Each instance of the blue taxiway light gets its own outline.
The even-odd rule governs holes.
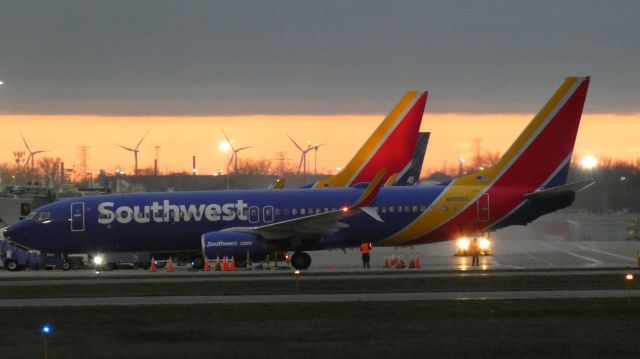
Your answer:
[[[44,334],[50,334],[52,332],[52,328],[48,325],[44,325],[41,329],[41,332]]]

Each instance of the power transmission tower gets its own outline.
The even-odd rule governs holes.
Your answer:
[[[25,151],[13,151],[13,154],[15,158],[16,168],[16,173],[19,171],[21,162],[22,162],[22,159],[25,153]]]
[[[281,176],[285,174],[286,170],[285,162],[286,160],[286,151],[278,151],[280,152],[275,152],[276,156],[277,168],[276,167],[277,174]]]

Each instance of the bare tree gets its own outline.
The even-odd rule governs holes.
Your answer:
[[[56,185],[56,179],[60,166],[61,158],[45,157],[38,160],[38,162],[42,175],[43,180],[46,187],[52,186],[55,187]]]

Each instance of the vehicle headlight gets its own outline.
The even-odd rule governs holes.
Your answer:
[[[459,238],[457,242],[457,248],[460,250],[468,250],[470,245],[470,243],[468,239],[466,238]]]
[[[93,261],[94,265],[98,266],[103,264],[104,263],[104,259],[103,256],[99,255],[97,255],[93,257]]]
[[[481,238],[479,241],[479,248],[482,250],[488,250],[490,247],[490,241],[486,238]]]

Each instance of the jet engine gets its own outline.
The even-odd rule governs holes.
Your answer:
[[[228,257],[234,257],[238,260],[245,260],[248,256],[253,261],[263,260],[267,252],[266,245],[260,236],[253,234],[244,232],[222,231],[218,231],[206,233],[201,236],[203,255],[210,259]]]

